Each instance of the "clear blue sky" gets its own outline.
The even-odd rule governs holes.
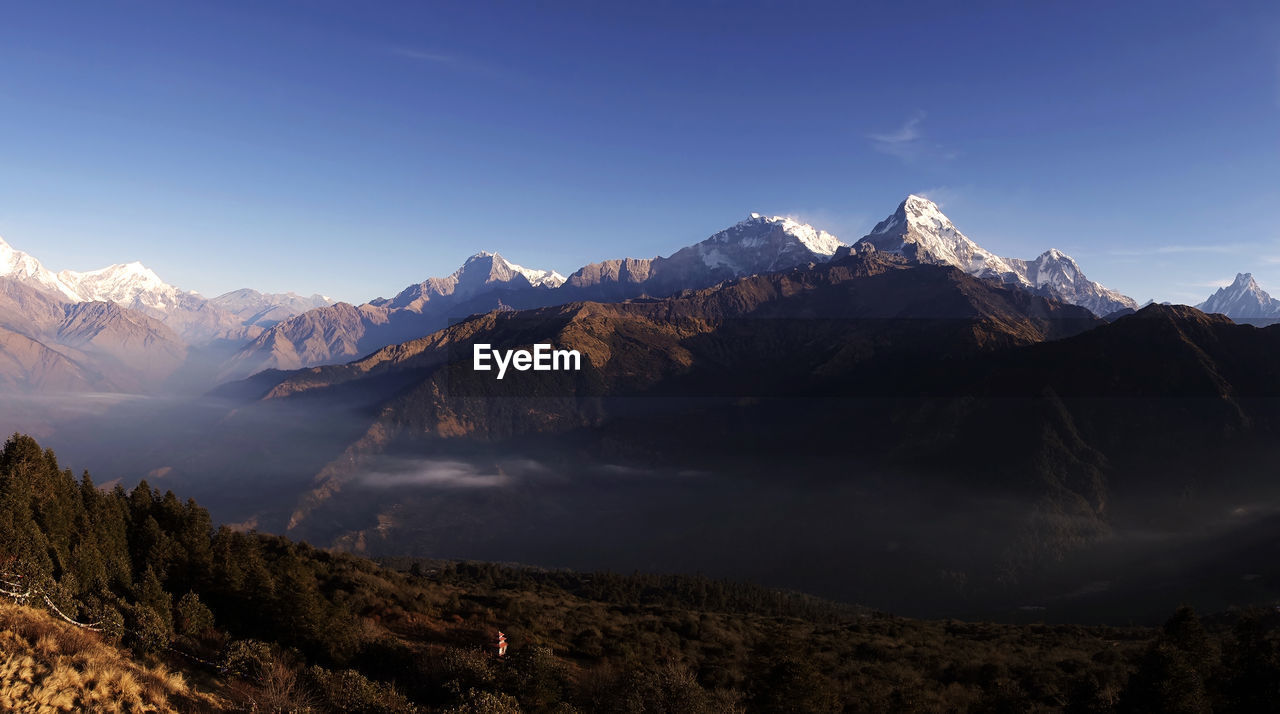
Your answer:
[[[852,242],[911,192],[929,194],[976,241],[1001,254],[1028,258],[1052,246],[1074,254],[1091,277],[1135,297],[1197,302],[1219,281],[1248,270],[1280,295],[1280,4],[1272,2],[744,3],[535,3],[145,2],[6,3],[0,14],[0,236],[59,270],[141,259],[169,282],[210,295],[239,287],[314,292],[358,302],[452,270],[471,252],[496,249],[517,263],[568,271],[594,259],[668,254],[756,211],[799,216]]]

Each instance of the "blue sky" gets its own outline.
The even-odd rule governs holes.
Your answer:
[[[1263,2],[513,3],[191,2],[9,3],[0,14],[0,236],[59,270],[140,259],[171,283],[210,295],[241,287],[323,293],[359,302],[451,270],[478,249],[497,250],[516,262],[566,271],[608,257],[665,255],[756,212],[799,216],[851,243],[912,192],[933,196],[963,231],[998,254],[1029,258],[1052,246],[1074,255],[1092,278],[1141,299],[1197,301],[1240,270],[1280,292],[1280,4]]]

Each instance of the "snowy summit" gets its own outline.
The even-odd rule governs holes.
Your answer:
[[[1101,316],[1123,309],[1136,307],[1136,301],[1086,278],[1076,262],[1070,256],[1051,248],[1032,261],[1001,257],[981,247],[958,229],[933,201],[919,195],[909,195],[893,214],[879,223],[858,244],[871,244],[877,251],[900,254],[915,262],[954,266],[974,276],[1016,285],[1085,308]]]

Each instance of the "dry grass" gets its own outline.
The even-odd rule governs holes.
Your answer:
[[[97,635],[58,621],[43,611],[0,602],[0,711],[45,713],[62,712],[200,712],[225,710],[224,702],[212,695],[195,690],[180,673],[171,671],[162,665],[142,665],[127,654],[102,642]]]

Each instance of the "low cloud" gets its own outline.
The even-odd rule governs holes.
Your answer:
[[[422,487],[448,489],[486,489],[510,486],[524,480],[549,474],[550,470],[539,462],[525,459],[518,459],[489,464],[484,464],[448,459],[397,459],[384,461],[378,469],[366,473],[359,479],[364,485],[376,488],[411,487]]]

